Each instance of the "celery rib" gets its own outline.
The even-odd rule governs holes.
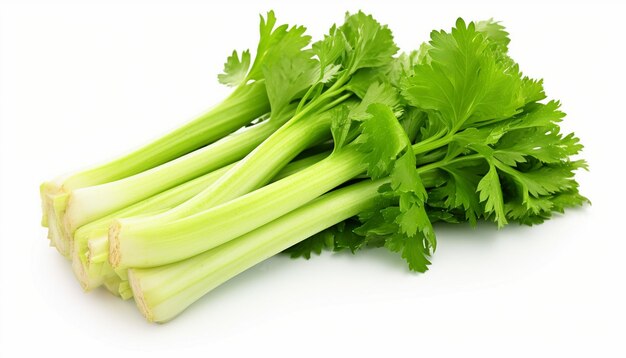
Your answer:
[[[371,206],[378,195],[377,189],[385,180],[374,181],[366,180],[329,193],[245,235],[190,259],[164,266],[144,269],[136,268],[129,269],[128,277],[137,305],[148,320],[155,322],[165,322],[173,318],[206,293],[245,270],[320,231],[357,214]]]
[[[121,180],[90,187],[77,189],[71,192],[64,216],[64,220],[69,234],[81,226],[122,208],[216,169],[241,159],[275,131],[281,124],[281,120],[268,120],[247,129],[239,133],[234,134],[203,148],[160,166]]]
[[[143,219],[137,219],[148,224],[160,225],[164,223],[186,217],[226,202],[255,190],[266,184],[288,163],[298,154],[307,148],[330,138],[330,127],[332,116],[327,112],[321,114],[313,115],[305,121],[300,121],[288,128],[281,127],[243,159],[236,164],[216,181],[194,197],[178,206],[164,213]]]
[[[123,209],[86,225],[78,229],[75,234],[73,256],[73,268],[76,276],[85,290],[93,289],[102,283],[100,272],[91,268],[92,265],[108,265],[109,244],[107,236],[110,224],[114,218],[123,217],[134,217],[140,215],[152,215],[172,208],[189,199],[217,180],[236,164],[232,164],[212,172]],[[295,161],[289,164],[278,173],[273,180],[279,180],[295,173],[321,160],[330,153],[324,152]]]
[[[249,123],[253,120],[269,112],[269,101],[266,93],[264,81],[260,80],[237,88],[221,103],[196,119],[137,150],[129,154],[105,164],[82,172],[65,179],[62,187],[67,190],[96,185],[118,180],[147,170],[189,153],[215,141]]]
[[[364,155],[356,150],[356,146],[350,145],[314,165],[288,177],[221,205],[181,219],[157,225],[153,222],[127,220],[121,219],[115,221],[109,234],[110,248],[109,260],[113,267],[147,267],[171,263],[200,253],[233,239],[273,220],[301,206],[365,171]]]
[[[260,80],[249,84],[243,85],[234,90],[228,98],[211,110],[196,119],[131,153],[109,162],[80,172],[60,177],[54,180],[43,183],[40,187],[40,194],[42,202],[42,225],[50,228],[49,235],[52,244],[57,247],[60,253],[67,257],[69,253],[68,234],[63,232],[65,228],[61,220],[50,219],[50,215],[55,211],[53,201],[56,196],[68,193],[74,190],[103,184],[119,180],[149,170],[207,145],[238,129],[270,111],[264,80]],[[59,216],[63,216],[64,208],[61,208]],[[56,224],[55,228],[49,227]]]

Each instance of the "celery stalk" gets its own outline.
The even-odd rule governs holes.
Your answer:
[[[297,155],[308,147],[330,139],[330,128],[332,117],[330,112],[312,115],[304,121],[297,122],[288,128],[282,127],[272,134],[270,138],[262,143],[243,159],[237,163],[215,182],[194,197],[178,206],[158,215],[136,219],[146,225],[159,225],[165,222],[176,220],[218,205],[248,193],[266,184],[288,163]]]
[[[184,126],[180,127],[151,143],[130,154],[95,168],[74,175],[64,180],[64,189],[81,188],[118,180],[144,171],[177,158],[209,144],[246,125],[255,119],[269,112],[269,105],[265,88],[264,81],[258,81],[236,88],[226,99],[214,108]]]
[[[186,154],[213,142],[249,123],[253,120],[269,112],[270,108],[264,81],[260,80],[237,87],[225,100],[212,109],[187,124],[132,152],[109,162],[74,174],[64,176],[42,184],[40,188],[44,215],[42,219],[44,226],[48,224],[46,195],[53,195],[58,193],[114,181],[136,174],[155,167]]]
[[[164,322],[173,318],[206,293],[245,270],[310,236],[354,215],[370,207],[378,194],[377,189],[385,180],[374,181],[366,180],[329,193],[261,227],[225,244],[189,259],[164,266],[151,268],[132,268],[128,270],[128,278],[137,304],[143,315],[151,322]]]
[[[161,265],[181,260],[213,248],[259,227],[301,206],[365,171],[364,154],[357,151],[355,145],[349,145],[325,159],[295,174],[221,205],[182,219],[164,223],[156,223],[149,220],[132,220],[119,219],[114,222],[109,235],[110,247],[109,260],[113,267],[148,267]]]
[[[236,164],[231,164],[147,199],[83,226],[76,231],[74,237],[74,247],[72,257],[72,266],[76,276],[85,290],[90,290],[102,284],[103,278],[100,273],[100,265],[108,266],[108,259],[109,247],[107,234],[111,223],[115,218],[134,217],[140,215],[151,215],[171,208],[189,199],[217,180]],[[291,163],[284,168],[275,176],[274,180],[279,180],[316,163],[326,157],[329,153],[319,153]],[[93,264],[97,264],[95,269],[90,268]]]
[[[308,168],[291,176],[226,203],[177,220],[166,223],[150,220],[159,216],[138,220],[119,219],[114,222],[109,233],[110,250],[109,261],[113,267],[147,267],[163,265],[187,258],[213,248],[259,227],[291,211],[364,172],[366,167],[367,154],[357,150],[357,144],[353,143],[335,152],[331,156]],[[432,149],[429,142],[413,144],[413,150],[416,155],[424,153]]]
[[[116,181],[95,186],[77,189],[70,193],[65,213],[65,222],[69,234],[77,228],[105,215],[184,182],[238,160],[244,157],[281,125],[280,119],[273,119],[261,123],[245,130],[224,138],[206,147],[183,156],[160,166],[132,176]]]

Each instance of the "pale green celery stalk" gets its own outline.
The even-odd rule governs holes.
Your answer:
[[[284,123],[289,116],[285,116],[268,120],[226,137],[212,144],[157,167],[123,179],[112,182],[74,190],[66,195],[67,205],[56,213],[57,221],[62,220],[63,224],[62,228],[68,237],[79,227],[98,219],[108,214],[206,173],[241,159],[267,138]]]
[[[119,286],[118,288],[118,292],[120,296],[123,300],[127,300],[133,297],[132,290],[128,281],[122,281]]]
[[[108,182],[129,176],[157,166],[212,142],[237,129],[269,111],[269,104],[263,80],[237,88],[228,98],[216,107],[197,119],[178,129],[152,143],[147,145],[132,153],[103,165],[42,184],[40,188],[43,209],[42,224],[49,227],[48,234],[51,244],[64,256],[69,257],[71,249],[63,218],[68,201],[67,194],[76,189]]]
[[[120,292],[120,288],[123,282],[125,282],[118,277],[116,276],[110,276],[105,280],[103,284],[107,290],[116,296],[121,297]]]
[[[72,258],[72,266],[75,274],[84,289],[89,290],[101,285],[108,276],[114,274],[107,261],[109,249],[107,234],[111,223],[114,218],[133,217],[139,215],[150,215],[170,209],[189,199],[200,192],[209,185],[214,182],[236,164],[232,164],[163,192],[79,228],[74,234],[74,246]],[[312,165],[328,156],[328,152],[310,156],[291,163],[281,170],[273,180],[279,180]]]
[[[127,217],[150,214],[167,210],[189,199],[216,180],[235,164],[231,164],[173,188],[125,208],[81,227],[74,234],[72,253],[72,268],[83,289],[90,290],[102,284],[107,277],[101,271],[102,265],[88,265],[88,241],[93,238],[103,238],[106,243],[106,250],[108,250],[107,234],[111,221],[117,217]],[[114,275],[113,270],[108,270],[107,275]],[[102,245],[102,242],[94,241],[94,245]]]
[[[286,129],[282,127],[275,132],[248,155],[215,182],[200,193],[189,200],[174,208],[158,215],[138,218],[133,221],[126,220],[127,225],[134,225],[135,222],[143,227],[148,225],[159,226],[165,223],[189,216],[239,197],[267,184],[279,171],[297,155],[307,148],[331,138],[330,127],[333,117],[330,111],[320,113],[316,113],[295,123]]]
[[[107,237],[103,236],[89,240],[90,254],[94,253],[103,259],[96,263],[89,263],[96,266],[100,269],[104,264],[106,270],[103,271],[113,276],[115,273],[105,260],[108,255],[108,241]],[[430,188],[437,185],[441,176],[437,171],[437,168],[442,162],[429,165],[419,169],[422,181],[425,187]],[[276,179],[277,181],[280,176],[287,176],[292,174],[291,171],[296,172],[307,166],[311,165],[315,162],[321,159],[321,155],[327,155],[321,152],[321,154],[291,163],[284,169]],[[116,270],[118,274],[122,274],[120,286],[120,296],[125,299],[129,298],[132,294],[127,286],[128,270]]]
[[[263,80],[252,83],[241,86],[233,91],[229,97],[217,106],[193,121],[175,130],[155,141],[133,152],[105,164],[83,171],[61,177],[41,185],[40,190],[42,201],[42,226],[49,226],[48,235],[51,246],[55,246],[62,255],[68,257],[71,249],[68,240],[68,234],[64,232],[63,221],[58,217],[51,217],[56,213],[64,213],[67,202],[66,193],[76,189],[101,184],[121,179],[155,167],[213,142],[261,116],[269,111],[269,104]]]
[[[181,260],[213,248],[261,226],[301,206],[365,171],[364,154],[356,150],[356,145],[348,145],[321,161],[299,172],[226,203],[179,220],[158,224],[153,222],[121,219],[114,221],[109,234],[110,253],[109,260],[113,267],[146,267],[157,266]]]
[[[80,259],[89,264],[108,263],[109,248],[108,233],[111,222],[115,218],[127,218],[139,215],[151,215],[171,208],[192,197],[218,178],[226,171],[234,166],[234,164],[228,166],[167,191],[115,213],[84,226],[77,230],[75,236],[88,239],[86,251],[80,252]],[[272,180],[277,181],[304,169],[318,162],[328,156],[331,152],[321,152],[290,163],[281,170]]]
[[[279,218],[236,239],[189,259],[160,267],[142,269],[132,268],[128,270],[129,281],[137,304],[143,315],[151,322],[165,322],[173,318],[194,302],[219,285],[247,269],[297,243],[337,223],[355,215],[371,207],[378,195],[377,188],[386,181],[365,180],[327,194]]]
[[[302,171],[243,196],[212,208],[175,221],[160,224],[148,221],[116,220],[112,225],[109,234],[109,261],[113,267],[149,267],[162,265],[182,260],[213,248],[259,227],[293,210],[345,182],[365,172],[367,154],[357,150],[357,144],[353,143],[333,153],[329,157]],[[419,155],[432,150],[430,143],[418,143],[413,145],[414,154]]]
[[[172,160],[205,146],[233,132],[270,111],[264,80],[260,80],[238,87],[225,100],[209,111],[198,118],[183,126],[178,128],[159,139],[127,155],[98,167],[75,174],[64,180],[63,185],[65,189],[72,189],[96,185],[121,179],[144,171]]]
[[[249,123],[253,120],[269,112],[270,108],[264,79],[240,86],[233,91],[227,98],[215,107],[194,120],[154,141],[130,153],[104,164],[79,172],[61,177],[41,185],[43,212],[42,224],[48,224],[47,212],[49,214],[47,196],[69,191],[80,188],[97,185],[121,179],[136,174],[165,163],[213,142]]]
[[[158,228],[165,222],[176,221],[227,202],[263,186],[283,167],[292,159],[309,146],[330,138],[330,125],[334,115],[333,108],[349,99],[353,95],[347,92],[341,82],[337,82],[324,93],[306,105],[303,109],[299,111],[280,128],[219,180],[193,199],[170,211],[153,217],[125,221],[125,226],[117,228],[123,231],[127,230],[135,232],[134,227],[147,233],[154,234],[158,233]]]
[[[67,195],[58,193],[52,194],[47,193],[43,195],[43,200],[46,204],[44,206],[46,221],[48,228],[48,237],[52,246],[57,248],[58,252],[67,257],[70,252],[70,242],[64,234],[63,229],[62,221],[61,217],[57,216],[56,213],[60,213],[64,211],[67,204]]]

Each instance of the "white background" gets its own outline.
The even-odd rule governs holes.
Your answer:
[[[36,354],[73,357],[182,356],[191,353],[206,356],[386,356],[575,357],[625,357],[626,349],[618,340],[626,338],[626,238],[623,232],[625,112],[624,39],[623,11],[607,3],[488,2],[390,1],[314,1],[300,3],[271,1],[214,3],[185,1],[29,2],[2,3],[0,12],[0,357],[15,357]],[[439,244],[430,272],[421,276],[409,273],[400,258],[381,249],[357,254],[322,255],[309,261],[273,257],[212,292],[166,326],[147,324],[131,302],[123,302],[100,290],[85,295],[75,281],[68,263],[46,244],[45,230],[39,226],[39,183],[54,176],[114,157],[179,125],[214,104],[229,91],[215,81],[225,59],[232,50],[256,47],[258,14],[274,8],[280,22],[305,24],[317,38],[334,22],[342,22],[344,11],[360,9],[373,13],[379,21],[390,24],[401,48],[411,50],[427,39],[431,29],[449,29],[459,15],[470,21],[493,17],[504,22],[512,36],[511,52],[527,75],[544,78],[548,96],[560,99],[568,116],[562,127],[580,135],[592,171],[579,174],[581,189],[594,203],[534,228],[511,226],[499,231],[486,224],[473,231],[466,227],[437,227]]]

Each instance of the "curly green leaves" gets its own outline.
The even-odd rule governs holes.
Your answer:
[[[442,168],[449,174],[446,189],[439,189],[437,193],[448,197],[443,203],[447,209],[463,209],[468,220],[474,222],[477,217],[492,218],[501,226],[505,225],[510,214],[515,212],[514,218],[521,218],[519,206],[514,211],[506,208],[514,203],[520,203],[530,212],[545,212],[552,204],[548,205],[548,196],[575,189],[563,183],[571,183],[572,170],[556,170],[555,167],[570,166],[569,157],[578,153],[582,147],[572,134],[563,137],[557,124],[564,116],[555,100],[543,105],[535,102],[544,98],[542,82],[523,77],[517,65],[507,54],[509,40],[508,35],[502,26],[492,20],[467,25],[460,18],[451,32],[437,31],[432,33],[425,59],[415,66],[413,75],[403,80],[402,93],[408,104],[428,112],[430,131],[425,132],[425,138],[442,136],[435,123],[443,123],[447,131],[446,139],[447,151]],[[465,181],[452,163],[467,160],[480,161],[480,181]],[[539,182],[537,178],[547,178],[545,182]],[[552,173],[551,178],[544,177],[548,172]]]
[[[276,20],[273,10],[267,13],[267,20],[261,16],[260,29],[260,38],[255,59],[248,78],[250,80],[258,80],[264,78],[265,75],[263,67],[274,60],[283,56],[289,56],[298,55],[301,50],[309,44],[311,37],[303,34],[307,29],[302,26],[294,26],[290,28],[286,23],[275,28]]]
[[[430,263],[427,258],[436,246],[434,231],[425,206],[427,198],[426,190],[418,172],[415,156],[404,126],[399,122],[393,109],[397,104],[398,98],[392,94],[394,90],[389,84],[372,84],[366,94],[363,101],[367,106],[364,112],[357,106],[350,109],[346,106],[336,122],[333,132],[336,148],[341,148],[351,123],[360,122],[360,135],[356,141],[359,151],[364,153],[368,176],[373,179],[388,178],[388,183],[380,187],[381,196],[377,207],[359,216],[362,225],[352,231],[334,235],[334,251],[339,247],[348,247],[352,251],[368,246],[384,246],[391,251],[398,252],[408,263],[411,270],[425,272]],[[317,252],[324,248],[331,248],[327,234],[323,234],[308,243],[293,248],[292,253],[297,256],[309,256],[311,252]],[[412,112],[409,119],[412,121],[418,119]]]
[[[265,79],[268,96],[273,113],[278,114],[293,100],[318,80],[319,72],[319,62],[311,58],[314,53],[304,48],[309,45],[311,37],[305,34],[306,28],[301,26],[290,27],[286,24],[275,27],[276,23],[274,12],[270,11],[265,18],[261,16],[260,27],[260,37],[256,55],[252,64],[249,50],[243,51],[240,59],[236,50],[228,58],[224,66],[224,73],[218,75],[219,82],[231,86],[240,86],[252,81]]]
[[[272,30],[275,20],[272,13],[268,14],[268,21],[261,26],[261,38],[258,54],[246,79],[264,78],[273,113],[279,112],[294,100],[300,99],[302,103],[298,106],[299,110],[310,103],[317,103],[315,99],[337,96],[346,91],[341,87],[349,81],[352,75],[360,69],[373,68],[388,65],[397,50],[390,29],[380,24],[369,15],[359,12],[353,15],[348,14],[343,25],[339,27],[333,26],[327,36],[307,49],[311,37],[304,35],[304,27],[293,27],[289,29],[284,25]],[[233,59],[231,67],[237,68],[240,61]],[[256,74],[260,68],[262,76]],[[263,54],[260,58],[259,53]]]
[[[312,49],[319,60],[323,74],[330,70],[335,71],[341,78],[340,82],[345,83],[361,69],[370,69],[386,66],[393,61],[393,55],[399,50],[394,42],[392,34],[388,27],[380,24],[371,16],[360,11],[355,14],[346,14],[344,24],[339,27],[333,26],[323,39],[313,44]],[[368,87],[364,85],[363,90]]]
[[[399,106],[400,100],[397,90],[387,83],[381,83],[375,82],[370,85],[362,96],[361,102],[351,102],[347,105],[341,106],[335,110],[333,121],[331,126],[334,142],[335,151],[342,148],[347,143],[355,139],[359,132],[358,126],[354,126],[354,123],[362,122],[367,120],[373,116],[368,112],[370,105],[375,104],[386,105],[393,109],[394,113],[398,115],[402,112]]]
[[[497,171],[494,165],[490,165],[490,168],[486,175],[482,178],[478,185],[478,191],[480,194],[480,201],[485,203],[485,213],[489,214],[493,214],[498,225],[498,227],[502,227],[507,224],[506,216],[504,210],[504,202],[501,185]]]
[[[300,97],[305,91],[317,82],[318,78],[318,62],[310,58],[310,55],[304,52],[301,52],[292,56],[286,56],[278,58],[264,66],[263,71],[265,76],[267,92],[271,107],[273,113],[278,114],[293,100]]]
[[[431,34],[431,41],[415,52],[377,63],[378,68],[359,67],[347,82],[347,88],[361,99],[361,103],[338,108],[332,128],[336,151],[340,149],[360,131],[360,136],[355,141],[366,157],[368,177],[387,178],[388,183],[380,187],[380,198],[378,207],[358,215],[362,225],[354,230],[354,235],[347,235],[352,250],[368,246],[385,247],[402,255],[412,270],[425,272],[429,264],[428,256],[437,246],[431,222],[439,221],[476,224],[479,219],[494,220],[500,228],[510,222],[533,224],[546,220],[555,212],[562,212],[564,208],[581,205],[588,200],[579,194],[573,172],[586,167],[584,162],[569,159],[580,152],[582,146],[573,134],[562,134],[559,125],[565,115],[559,108],[559,102],[536,103],[546,97],[540,80],[534,80],[523,76],[518,66],[508,55],[509,35],[499,23],[491,21],[467,24],[459,19],[451,32],[436,31]],[[346,49],[339,51],[340,37],[351,32],[348,19],[346,25],[332,30],[322,43],[315,44],[317,57],[326,65],[342,66],[339,77],[351,67],[351,58],[359,58],[358,62],[367,64],[348,40]],[[326,237],[309,248],[299,248],[316,252],[337,242]],[[400,87],[402,98],[398,99],[393,87]]]
[[[381,193],[386,200],[378,213],[370,216],[360,230],[366,235],[377,232],[388,231],[385,246],[392,251],[400,252],[402,256],[408,263],[411,270],[424,272],[429,264],[427,257],[436,246],[435,234],[425,209],[427,194],[416,168],[416,161],[409,138],[390,107],[382,104],[371,104],[366,112],[371,116],[362,122],[362,134],[360,150],[367,153],[368,175],[375,179],[389,175],[389,183],[380,188]]]
[[[341,66],[337,61],[343,53],[345,49],[343,37],[338,29],[334,24],[330,30],[328,35],[325,35],[323,39],[317,42],[312,45],[312,50],[320,61],[320,78],[328,77],[328,72],[336,72],[340,70]]]
[[[313,253],[319,255],[323,250],[340,251],[349,250],[353,253],[366,246],[368,243],[365,237],[358,235],[354,232],[358,225],[358,221],[353,219],[349,219],[320,232],[305,240],[285,250],[292,258],[302,257],[308,260]]]
[[[403,128],[398,121],[389,107],[382,104],[371,104],[367,110],[369,117],[361,123],[360,151],[367,153],[368,174],[371,178],[376,179],[381,178],[390,174],[399,156],[410,147],[410,143],[407,138]]]
[[[220,83],[230,86],[237,86],[242,85],[251,80],[258,80],[262,78],[261,68],[263,64],[265,56],[270,53],[273,46],[278,43],[284,36],[287,29],[287,25],[282,25],[275,29],[276,20],[273,10],[267,13],[266,18],[260,15],[260,36],[256,54],[252,64],[249,50],[242,51],[240,60],[237,51],[233,51],[232,55],[228,57],[224,67],[223,73],[218,75],[218,79]]]
[[[414,75],[404,80],[402,93],[410,105],[426,110],[439,112],[449,131],[453,132],[463,127],[489,120],[505,118],[515,115],[523,104],[519,94],[521,78],[515,71],[510,71],[509,65],[499,61],[488,40],[481,32],[477,31],[473,22],[468,25],[460,19],[450,33],[443,31],[432,31],[429,52],[430,63],[421,63],[414,67]]]
[[[509,33],[505,29],[505,27],[498,22],[492,19],[488,19],[490,20],[480,21],[475,24],[476,31],[481,32],[487,39],[491,41],[492,45],[496,47],[500,50],[506,53],[508,50],[508,46],[510,42]]]
[[[237,51],[233,51],[232,55],[228,57],[226,62],[224,65],[224,69],[223,73],[218,75],[218,81],[223,84],[234,87],[238,86],[243,83],[246,79],[247,74],[250,66],[250,52],[246,50],[242,52],[241,58],[240,60]]]
[[[371,15],[367,15],[360,11],[354,15],[347,14],[345,22],[341,29],[343,35],[345,39],[345,56],[347,61],[345,67],[349,73],[353,73],[362,68],[367,68],[383,66],[391,61],[392,57],[398,50],[393,40],[393,35],[387,26],[383,26],[374,19]]]

